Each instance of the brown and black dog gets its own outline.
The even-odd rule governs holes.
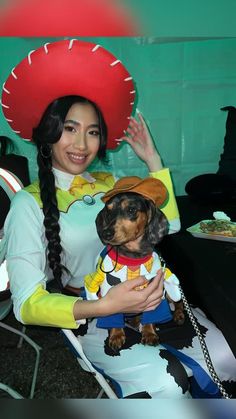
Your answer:
[[[98,234],[102,242],[110,248],[115,255],[114,272],[120,261],[132,260],[131,266],[129,266],[130,276],[128,280],[143,274],[137,265],[142,261],[149,260],[154,254],[154,249],[156,245],[168,232],[168,220],[159,208],[166,200],[167,192],[165,186],[158,180],[151,178],[126,177],[121,179],[114,185],[113,189],[107,192],[102,199],[105,203],[105,205],[96,218],[96,225]],[[142,324],[142,344],[156,345],[160,342],[154,324]],[[125,333],[123,328],[111,327],[109,337],[109,345],[112,349],[117,350],[121,348],[125,342]],[[176,301],[174,304],[174,312],[173,316],[174,320],[177,324],[183,324],[184,320],[184,314],[182,301]],[[107,272],[103,265],[102,272],[107,273],[105,291],[103,291],[103,296],[107,291],[107,281],[111,287],[122,280],[114,281],[114,277],[111,274],[112,270]],[[137,315],[132,321],[132,326],[138,327],[140,316]],[[160,260],[156,253],[156,263],[159,263],[158,269],[161,267]],[[103,285],[104,284],[100,284],[100,292]],[[113,277],[113,282],[108,280]],[[151,276],[154,277],[157,271]]]

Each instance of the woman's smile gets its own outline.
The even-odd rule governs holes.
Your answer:
[[[52,163],[53,167],[64,172],[76,175],[83,173],[92,162],[96,158],[100,143],[100,130],[98,118],[95,108],[89,103],[75,103],[70,108],[65,118],[63,131],[60,140],[56,143],[52,145]]]
[[[71,162],[77,164],[84,164],[86,160],[87,156],[87,155],[76,154],[76,153],[71,152],[67,152],[68,157]]]

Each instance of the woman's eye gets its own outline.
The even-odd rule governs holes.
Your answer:
[[[89,134],[93,136],[100,136],[100,132],[96,130],[92,130],[94,131],[89,131]]]
[[[74,127],[69,125],[65,125],[67,126],[64,126],[64,130],[68,132],[75,132],[76,131]]]

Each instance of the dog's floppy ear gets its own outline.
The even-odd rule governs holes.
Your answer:
[[[163,212],[159,209],[157,208],[153,202],[149,201],[150,207],[150,218],[148,224],[146,228],[146,232],[145,234],[149,242],[154,245],[158,243],[162,240],[164,236],[168,234],[169,224],[167,219]]]

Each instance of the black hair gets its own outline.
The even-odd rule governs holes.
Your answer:
[[[55,179],[52,169],[51,145],[59,141],[63,131],[65,118],[69,110],[73,104],[78,103],[91,104],[94,108],[98,116],[100,135],[100,143],[97,155],[99,159],[105,158],[107,141],[107,128],[101,112],[95,104],[87,99],[79,96],[66,96],[55,100],[48,107],[44,113],[38,126],[34,128],[32,138],[38,149],[37,159],[40,190],[40,194],[43,206],[45,233],[48,243],[48,255],[49,265],[52,270],[55,281],[62,289],[61,276],[64,268],[61,263],[61,257],[62,249],[60,236],[59,213],[56,196]]]

